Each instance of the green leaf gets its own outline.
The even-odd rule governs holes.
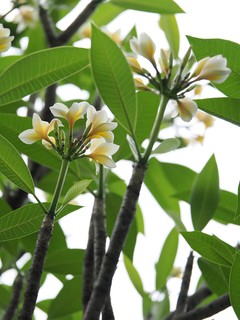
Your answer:
[[[195,101],[200,109],[210,114],[222,119],[230,122],[239,126],[240,124],[240,99],[228,98],[223,97],[225,98],[219,98],[203,99],[195,100]]]
[[[39,230],[44,217],[44,213],[41,207],[37,204],[29,204],[10,212],[3,216],[0,220],[0,241],[7,241],[23,237],[36,232]],[[64,216],[80,208],[79,206],[67,205],[56,218],[55,222]],[[48,206],[51,204],[45,204]]]
[[[150,12],[162,14],[169,14],[182,13],[184,12],[174,1],[170,0],[160,0],[162,1],[156,0],[147,1],[145,0],[111,0],[110,3],[112,3],[118,6],[120,6],[127,9],[131,9],[136,10]]]
[[[12,288],[3,284],[0,284],[0,298],[1,296],[0,302],[0,306],[4,309],[6,309],[8,307],[11,297],[10,289]]]
[[[229,77],[223,83],[219,84],[214,84],[215,88],[216,87],[227,96],[234,98],[240,98],[240,93],[239,89],[240,83],[240,63],[239,59],[240,51],[240,45],[236,43],[227,40],[217,39],[204,39],[196,38],[188,36],[188,40],[192,46],[193,51],[198,61],[199,60],[205,57],[218,55],[221,54],[227,59],[227,65],[231,70]]]
[[[92,43],[91,54],[92,70],[94,78],[100,94],[107,105],[113,113],[120,124],[132,135],[135,128],[137,116],[137,108],[135,88],[132,74],[129,66],[122,52],[115,42],[93,25],[92,30]]]
[[[155,266],[156,272],[156,290],[162,290],[166,285],[166,283],[167,279],[173,268],[173,266],[177,252],[178,244],[178,232],[176,228],[173,228],[171,232],[169,234],[164,244],[158,261]]]
[[[218,237],[208,235],[199,231],[195,231],[193,232],[182,232],[183,236],[193,250],[197,251],[201,256],[208,260],[221,265],[229,267],[231,266],[236,249],[232,247],[226,243],[217,238]]]
[[[93,180],[87,180],[87,179],[75,183],[68,191],[64,197],[63,202],[62,200],[62,205],[64,206],[68,203],[73,200],[78,196],[84,192],[87,188],[91,182]]]
[[[0,158],[0,172],[7,178],[17,186],[21,189],[28,193],[34,194],[34,185],[32,177],[27,166],[15,147],[6,139],[0,135],[0,143],[1,147]]]
[[[6,69],[0,76],[0,81],[1,85],[0,90],[0,105],[4,105],[16,101],[29,94],[33,93],[71,75],[79,72],[89,64],[88,55],[88,49],[83,49],[71,47],[59,47],[44,50],[30,54],[20,59]]]
[[[131,280],[131,281],[135,288],[142,297],[144,294],[144,290],[143,286],[142,281],[139,274],[129,258],[125,255],[124,256],[124,260],[125,266],[127,270],[129,276]]]
[[[201,172],[197,175],[195,179],[190,197],[191,213],[193,225],[196,230],[202,230],[212,218],[217,207],[219,199],[219,178],[217,164],[214,156],[212,156],[207,163]]]
[[[229,293],[231,304],[235,313],[239,319],[240,317],[240,303],[239,305],[240,297],[240,256],[238,252],[235,256],[231,269],[229,283]]]
[[[125,10],[122,8],[120,8],[114,5],[109,2],[105,3],[104,3],[97,7],[96,11],[91,15],[91,19],[94,23],[95,24],[99,26],[99,27],[104,26],[109,23],[114,19]]]
[[[171,15],[170,14],[166,15],[161,15],[159,24],[161,28],[165,34],[166,37],[174,58],[177,59],[178,57],[179,48],[180,38],[178,26],[175,15]]]
[[[235,216],[235,220],[240,217],[240,183],[239,181],[238,190],[238,194],[237,207]]]
[[[52,302],[49,308],[48,315],[48,319],[51,320],[56,318],[60,318],[64,316],[69,315],[78,311],[82,311],[81,295],[82,297],[82,278],[77,276],[72,279],[68,281],[65,282],[63,287],[57,296]]]
[[[79,277],[82,273],[82,267],[84,255],[84,250],[78,249],[73,249],[65,248],[65,249],[54,252],[51,254],[47,256],[44,268],[44,270],[54,274],[56,273],[59,274],[68,275],[68,274],[75,275],[79,275]]]
[[[154,150],[153,149],[152,154],[160,154],[165,153],[176,150],[179,147],[180,143],[179,139],[175,138],[170,138],[161,142],[159,146]]]
[[[222,295],[228,291],[228,282],[223,273],[222,268],[226,268],[229,272],[229,268],[224,267],[210,262],[204,259],[200,258],[199,260],[198,258],[198,265],[208,285],[212,292],[217,294],[218,296]]]

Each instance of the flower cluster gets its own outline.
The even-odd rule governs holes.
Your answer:
[[[10,36],[10,29],[6,28],[5,29],[1,23],[0,25],[0,53],[3,52],[7,51],[10,47],[11,45],[11,41],[15,38],[12,36]]]
[[[133,72],[147,79],[150,85],[145,85],[141,78],[136,78],[135,81],[136,88],[140,90],[151,90],[153,93],[162,94],[175,101],[175,109],[174,116],[178,115],[185,121],[190,121],[197,112],[197,104],[192,100],[186,97],[186,93],[192,90],[196,87],[198,81],[203,80],[211,81],[217,83],[221,83],[226,80],[231,70],[227,66],[227,60],[221,54],[213,57],[207,57],[199,61],[193,71],[190,70],[191,65],[190,60],[191,48],[188,50],[180,64],[173,66],[173,58],[171,53],[163,50],[160,51],[160,57],[157,62],[155,56],[156,46],[150,37],[145,33],[141,33],[138,39],[134,37],[130,42],[131,49],[136,54],[140,55],[150,61],[155,70],[156,74],[154,76],[140,65],[136,58],[131,56],[128,59],[129,64]]]
[[[19,136],[20,140],[27,144],[31,144],[39,140],[42,140],[43,145],[49,149],[53,149],[62,157],[70,161],[81,158],[86,157],[94,160],[96,164],[97,173],[99,169],[99,163],[109,168],[114,168],[116,165],[111,156],[116,153],[119,147],[113,143],[114,136],[112,132],[116,127],[117,123],[113,122],[109,119],[106,111],[104,110],[97,111],[94,107],[87,102],[76,103],[75,101],[70,108],[61,103],[57,103],[50,107],[52,114],[56,117],[60,117],[66,119],[68,123],[69,129],[67,137],[63,128],[64,126],[62,122],[58,119],[54,119],[49,123],[45,121],[42,121],[38,114],[34,113],[32,121],[33,129],[28,129],[22,132]],[[73,128],[76,121],[84,117],[85,113],[87,115],[86,128],[79,139],[73,137]]]

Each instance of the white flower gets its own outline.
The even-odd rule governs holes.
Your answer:
[[[19,135],[19,139],[26,144],[32,144],[38,140],[42,140],[42,142],[47,148],[51,148],[52,143],[55,144],[55,140],[54,137],[49,137],[49,133],[54,130],[54,125],[56,121],[60,127],[62,124],[60,120],[56,119],[54,119],[49,123],[46,121],[42,121],[38,114],[34,112],[32,121],[33,129],[28,129],[24,131]]]
[[[178,116],[176,115],[179,114],[180,118],[181,116],[181,119],[187,122],[191,121],[191,120],[197,113],[198,108],[196,102],[188,98],[184,98],[176,101],[174,101],[174,109],[172,112],[172,117]]]
[[[19,7],[17,13],[14,18],[14,22],[18,24],[17,31],[19,33],[23,31],[26,27],[34,27],[36,22],[38,18],[38,14],[36,9],[32,6],[28,5],[23,5]]]
[[[90,105],[88,104],[90,103],[83,101],[85,102],[77,103],[78,102],[73,103],[71,107],[69,108],[65,105],[61,103],[55,103],[50,109],[52,113],[55,117],[60,117],[64,118],[68,121],[70,128],[72,128],[74,124],[78,119],[83,118],[83,117]]]
[[[149,60],[154,64],[155,64],[154,54],[156,49],[156,47],[154,43],[150,37],[145,33],[141,33],[138,39],[134,37],[134,38],[130,40],[130,46],[133,52],[134,52],[144,57]]]
[[[211,57],[207,57],[199,61],[191,77],[196,77],[196,80],[200,80],[203,79],[211,81],[218,83],[220,83],[224,82],[230,73],[231,71],[227,66],[227,59],[225,58],[221,55],[216,55],[218,56]]]
[[[115,144],[111,143],[107,143],[103,138],[98,138],[96,139],[92,139],[91,142],[90,147],[85,155],[85,156],[90,158],[94,160],[96,163],[96,173],[100,172],[99,171],[99,164],[101,164],[108,168],[115,168],[116,166],[115,162],[112,160],[111,156],[117,152],[119,148],[119,146]]]
[[[112,142],[113,140],[113,134],[111,131],[115,129],[117,127],[117,123],[111,121],[108,116],[106,111],[104,110],[97,111],[94,107],[90,105],[87,111],[87,117],[86,128],[87,128],[91,125],[90,129],[87,135],[87,140],[93,139],[96,138],[103,138],[108,142]]]
[[[15,38],[12,36],[10,36],[10,29],[6,28],[5,29],[1,23],[0,25],[0,53],[3,52],[7,51],[10,47],[11,45],[11,41]]]

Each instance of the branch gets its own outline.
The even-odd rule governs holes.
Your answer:
[[[44,219],[41,228],[39,232],[36,246],[28,279],[27,284],[27,288],[25,293],[24,298],[22,309],[19,315],[18,320],[32,320],[32,318],[35,306],[40,285],[40,281],[47,252],[49,244],[52,234],[54,223],[54,216],[47,214]]]
[[[188,297],[187,307],[187,311],[193,310],[198,305],[205,299],[211,295],[212,293],[212,291],[206,286],[199,288],[192,296]]]
[[[191,278],[193,263],[193,252],[191,251],[189,256],[187,262],[184,273],[181,288],[180,293],[178,298],[177,305],[174,317],[172,318],[175,320],[175,317],[177,320],[177,317],[185,311],[187,304],[187,296],[189,288]]]
[[[133,219],[135,215],[136,207],[141,187],[144,179],[144,175],[146,170],[146,165],[141,163],[137,163],[134,167],[131,179],[127,188],[126,194],[125,194],[114,229],[112,233],[111,239],[108,250],[104,257],[98,278],[98,279],[94,287],[92,295],[87,307],[83,320],[94,320],[98,319],[106,299],[109,295],[112,279],[115,272],[119,257],[123,247],[129,229],[132,223]]]
[[[23,275],[19,274],[18,274],[14,282],[13,287],[13,292],[12,297],[8,306],[3,316],[2,320],[11,320],[13,319],[19,304],[20,299],[23,286]]]
[[[56,41],[57,35],[55,31],[55,27],[48,13],[48,11],[41,6],[39,6],[39,15],[46,39],[49,47],[54,47]]]

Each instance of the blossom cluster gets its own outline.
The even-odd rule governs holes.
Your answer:
[[[109,168],[114,168],[116,165],[111,156],[117,152],[119,146],[113,143],[114,136],[112,132],[116,127],[117,123],[111,121],[108,116],[105,110],[98,111],[86,101],[80,103],[74,102],[70,108],[62,103],[55,103],[50,109],[53,115],[58,118],[63,118],[67,120],[69,129],[67,137],[63,128],[64,126],[60,120],[55,118],[49,123],[41,120],[40,116],[36,113],[33,114],[32,123],[33,129],[28,129],[22,132],[19,136],[21,141],[27,144],[31,144],[39,140],[41,140],[44,146],[49,149],[53,149],[62,157],[70,161],[81,158],[87,157],[95,161],[97,173],[99,169],[99,163]],[[87,119],[85,129],[80,138],[73,138],[73,129],[76,121],[84,117],[86,113]]]
[[[227,66],[227,60],[221,54],[213,57],[206,57],[199,61],[193,70],[189,69],[191,49],[190,47],[185,56],[178,66],[173,66],[173,59],[172,54],[163,50],[160,51],[160,57],[157,62],[155,57],[156,47],[153,41],[146,33],[142,33],[138,38],[133,38],[130,42],[131,49],[136,54],[140,55],[150,61],[156,72],[156,76],[152,76],[146,69],[142,68],[138,61],[135,57],[131,56],[128,57],[129,64],[133,72],[147,79],[150,85],[145,85],[141,78],[135,78],[135,84],[138,90],[148,90],[158,94],[162,94],[168,97],[175,102],[175,108],[173,116],[179,115],[184,121],[190,121],[197,112],[197,104],[190,98],[186,97],[186,93],[192,90],[196,87],[196,82],[203,80],[211,81],[217,83],[221,83],[225,81],[231,71]]]

